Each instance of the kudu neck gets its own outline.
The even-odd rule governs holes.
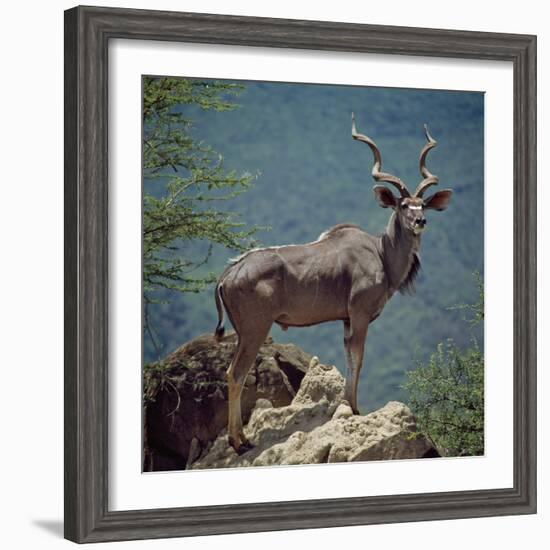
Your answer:
[[[413,233],[404,227],[398,215],[393,211],[387,226],[386,231],[382,236],[382,256],[386,273],[393,291],[398,290],[403,282],[408,276],[420,246],[421,236]]]

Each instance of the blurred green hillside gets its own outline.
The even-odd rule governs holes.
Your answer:
[[[421,255],[422,267],[415,296],[395,295],[369,330],[358,400],[364,411],[380,406],[390,399],[403,399],[404,372],[414,367],[414,359],[425,360],[441,341],[452,338],[460,348],[469,344],[471,335],[458,310],[449,310],[450,305],[476,302],[477,291],[473,271],[483,272],[484,244],[484,122],[484,98],[482,93],[270,83],[244,82],[245,90],[235,99],[241,108],[226,112],[203,111],[187,104],[180,107],[194,123],[193,138],[202,139],[224,157],[225,166],[240,173],[247,171],[258,175],[252,189],[222,205],[225,210],[240,213],[247,223],[270,227],[255,236],[265,246],[312,241],[329,226],[345,222],[355,222],[371,233],[383,232],[391,212],[380,208],[372,197],[372,155],[367,145],[351,140],[351,112],[355,111],[358,131],[370,135],[381,148],[384,170],[397,174],[414,190],[420,179],[418,157],[424,143],[423,124],[427,123],[439,146],[428,156],[428,168],[440,177],[439,189],[450,187],[455,192],[447,212],[428,212],[428,228],[422,239]],[[163,297],[170,302],[152,304],[148,312],[165,355],[200,333],[212,332],[217,322],[212,287],[196,295],[165,291]],[[285,333],[274,327],[271,333],[276,341],[291,342],[344,371],[343,333],[341,323],[330,323],[308,328],[291,328]],[[220,273],[232,252],[215,246],[210,261],[200,270]],[[150,341],[144,339],[144,362],[158,358]],[[207,243],[192,243],[187,253],[201,255],[207,250]],[[483,346],[483,327],[478,327],[475,336]]]

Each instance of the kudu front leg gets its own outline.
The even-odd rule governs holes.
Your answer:
[[[357,396],[359,377],[363,362],[364,350],[368,327],[368,323],[348,321],[344,321],[344,345],[346,354],[347,372],[344,397],[349,403],[354,413],[360,415],[357,402]]]

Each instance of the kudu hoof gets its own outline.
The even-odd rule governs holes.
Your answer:
[[[345,398],[343,401],[343,403],[349,406],[352,411],[353,415],[361,415],[361,414],[357,406],[352,405],[350,399]]]
[[[229,436],[228,441],[230,445],[235,451],[239,455],[244,454],[253,448],[253,445],[249,441],[244,438],[240,438],[240,442],[236,443],[233,437]]]

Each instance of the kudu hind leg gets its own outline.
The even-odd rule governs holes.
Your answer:
[[[241,396],[245,380],[256,358],[258,351],[269,333],[270,325],[266,326],[261,329],[256,325],[253,330],[248,331],[240,329],[237,350],[227,372],[228,392],[228,436],[229,442],[238,453],[246,452],[251,446],[244,436],[242,420],[241,405]]]
[[[344,397],[349,402],[352,409],[355,414],[359,414],[357,400],[357,396],[360,372],[363,364],[364,350],[368,327],[368,323],[362,322],[355,322],[351,321],[344,321],[344,345],[346,354],[347,372]]]

